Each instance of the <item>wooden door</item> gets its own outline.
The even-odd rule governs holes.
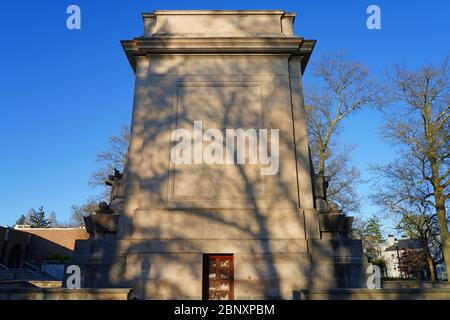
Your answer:
[[[230,300],[234,299],[234,263],[232,254],[220,255],[209,255],[204,255],[203,284],[203,298],[211,300]]]

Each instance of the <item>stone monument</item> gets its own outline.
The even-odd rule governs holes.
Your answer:
[[[133,287],[133,296],[142,299],[292,299],[295,290],[311,288],[350,288],[363,286],[364,261],[361,242],[346,238],[352,220],[334,209],[330,209],[326,200],[326,180],[315,175],[310,160],[305,120],[302,83],[302,77],[316,42],[295,35],[293,29],[295,14],[276,10],[251,11],[156,11],[144,15],[144,36],[121,42],[135,75],[135,87],[130,146],[124,173],[116,172],[107,183],[114,185],[112,202],[85,220],[92,238],[77,242],[75,252],[69,264],[80,265],[82,273],[82,286],[96,288]]]

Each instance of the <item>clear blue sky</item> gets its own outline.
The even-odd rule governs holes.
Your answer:
[[[426,63],[438,63],[449,52],[450,26],[450,1],[362,0],[331,1],[317,0],[275,1],[152,1],[148,0],[118,1],[93,0],[25,1],[5,1],[0,11],[0,38],[2,42],[0,54],[0,166],[1,170],[0,195],[0,225],[13,224],[17,217],[32,207],[44,206],[47,212],[55,211],[59,219],[69,218],[71,204],[80,204],[90,195],[97,192],[87,185],[89,174],[96,167],[95,154],[107,147],[108,137],[119,132],[121,124],[130,122],[133,87],[133,75],[119,42],[142,34],[143,27],[140,14],[158,9],[280,9],[297,12],[295,27],[297,35],[319,40],[311,62],[326,51],[345,50],[354,59],[367,64],[374,74],[382,74],[388,66],[398,62],[414,69]],[[366,111],[346,120],[341,141],[358,145],[353,160],[365,175],[368,162],[387,162],[393,155],[392,147],[379,139],[380,115],[373,111]],[[371,4],[380,5],[382,12],[382,30],[372,32],[366,28],[366,8]],[[70,31],[66,28],[66,9],[71,3],[81,6],[82,30]],[[367,203],[363,208],[366,215],[375,212],[376,208]],[[359,189],[363,196],[370,190],[366,184]],[[305,76],[306,85],[310,80],[308,69]]]

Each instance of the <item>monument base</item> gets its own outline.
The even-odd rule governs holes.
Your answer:
[[[360,240],[303,240],[299,239],[283,240],[114,240],[90,239],[77,241],[74,255],[69,264],[80,265],[82,277],[82,287],[95,288],[118,288],[129,287],[133,288],[132,297],[140,299],[207,299],[209,291],[208,283],[210,274],[205,266],[209,255],[232,256],[233,266],[232,282],[226,283],[232,286],[232,299],[293,299],[295,291],[303,289],[361,288],[365,283],[365,265]],[[219,252],[214,248],[221,248]]]

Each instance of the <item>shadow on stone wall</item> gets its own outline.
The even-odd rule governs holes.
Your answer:
[[[119,240],[94,240],[77,243],[81,252],[91,252],[87,255],[75,257],[71,263],[83,263],[85,275],[83,287],[134,287],[133,297],[142,298],[192,298],[192,286],[202,287],[202,253],[215,252],[222,250],[205,251],[209,242],[221,243],[224,248],[232,248],[238,242],[248,251],[247,260],[253,255],[259,259],[253,263],[246,261],[247,272],[255,278],[236,280],[236,284],[246,296],[268,300],[287,296],[278,279],[287,277],[290,272],[298,288],[314,288],[322,279],[317,275],[317,264],[311,264],[311,257],[308,252],[304,217],[301,209],[299,185],[310,181],[298,181],[298,170],[306,170],[298,164],[298,142],[307,144],[306,135],[299,141],[300,132],[306,132],[306,128],[294,128],[300,120],[293,121],[294,114],[303,115],[303,102],[291,103],[293,89],[288,73],[290,69],[287,53],[281,54],[279,58],[258,56],[247,56],[244,51],[235,53],[234,59],[242,53],[243,63],[235,63],[226,56],[222,60],[211,54],[205,54],[203,64],[196,64],[192,55],[187,59],[174,57],[171,61],[159,59],[158,54],[150,55],[151,78],[139,75],[140,70],[138,66],[129,152],[124,177],[127,184],[128,203],[120,219]],[[213,170],[198,165],[202,170],[186,165],[172,166],[169,162],[169,152],[174,143],[170,141],[170,132],[175,128],[192,128],[195,120],[202,120],[206,128],[216,128],[223,132],[228,128],[278,128],[280,132],[280,167],[277,175],[262,179],[256,166],[241,164]],[[297,263],[303,267],[290,269],[283,259],[304,260]],[[203,194],[191,195],[192,190],[201,190],[212,193],[210,200]],[[203,202],[214,203],[217,195],[226,200],[207,207]],[[167,274],[169,268],[177,277],[168,279]],[[174,181],[188,182],[178,189]],[[261,38],[262,43],[272,44],[270,38]],[[298,88],[302,89],[301,78],[296,78]],[[204,95],[198,93],[198,86],[205,88]],[[247,26],[235,25],[244,32]],[[304,243],[304,247],[298,247],[299,242]],[[176,251],[183,254],[169,254]],[[229,205],[235,201],[236,206]]]

